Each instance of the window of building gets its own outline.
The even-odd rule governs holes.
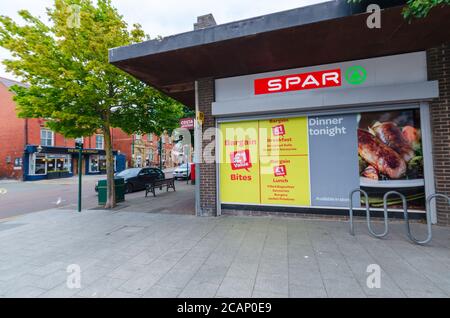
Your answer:
[[[142,135],[138,134],[136,134],[135,137],[136,140],[141,140],[142,139]]]
[[[107,164],[106,161],[106,156],[102,155],[91,155],[89,159],[89,172],[92,173],[106,173]],[[114,170],[116,170],[116,159],[114,156]]]
[[[96,149],[104,149],[104,136],[102,135],[96,135]]]
[[[100,172],[99,157],[98,155],[92,155],[90,156],[89,165],[89,172],[92,173]]]
[[[149,133],[148,135],[147,133],[147,140],[149,141],[153,141],[153,133]]]
[[[18,157],[19,158],[15,158],[14,161],[14,168],[16,171],[16,169],[18,170],[22,168],[23,161],[22,158]]]
[[[152,163],[154,159],[154,151],[155,150],[151,149],[150,148],[148,157],[150,162],[151,163]]]
[[[38,154],[34,153],[36,154],[30,154],[30,174],[35,175],[44,175],[47,173],[46,166],[46,159],[45,154]]]
[[[49,172],[72,172],[71,159],[71,155],[53,155],[47,154],[35,153],[30,155],[30,175],[45,175]]]
[[[54,146],[54,135],[53,131],[50,130],[45,128],[41,128],[40,134],[41,144],[43,146]]]

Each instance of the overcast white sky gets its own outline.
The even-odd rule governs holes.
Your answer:
[[[327,1],[323,0],[163,0],[112,0],[113,3],[124,17],[128,24],[139,23],[143,26],[145,32],[153,38],[158,35],[165,36],[171,35],[192,30],[196,17],[208,13],[213,13],[218,24],[220,24],[280,11],[305,6]],[[17,11],[23,9],[29,10],[32,14],[40,16],[46,20],[45,8],[52,5],[53,0],[1,0],[0,15],[5,15],[13,18],[17,18]],[[0,76],[14,79],[14,76],[6,73],[3,65],[0,65]],[[0,47],[0,60],[10,57],[9,52]]]

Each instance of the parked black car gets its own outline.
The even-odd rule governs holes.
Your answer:
[[[115,178],[123,178],[125,181],[125,187],[126,193],[130,193],[135,191],[144,190],[146,185],[156,180],[165,180],[165,173],[161,169],[155,168],[131,168],[115,174]],[[98,192],[97,186],[96,184],[95,191]]]

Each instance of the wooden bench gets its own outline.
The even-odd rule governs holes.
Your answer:
[[[156,197],[156,193],[155,191],[158,187],[161,191],[164,185],[165,187],[166,185],[166,190],[168,193],[169,189],[174,189],[172,190],[176,191],[175,186],[175,178],[169,178],[171,179],[156,180],[151,183],[146,185],[146,192],[145,197],[147,197],[149,192],[153,193],[154,197]]]

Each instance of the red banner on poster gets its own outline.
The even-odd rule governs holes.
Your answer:
[[[230,155],[232,170],[235,170],[248,169],[252,167],[252,164],[250,158],[250,152],[247,148],[247,150],[232,152]]]

